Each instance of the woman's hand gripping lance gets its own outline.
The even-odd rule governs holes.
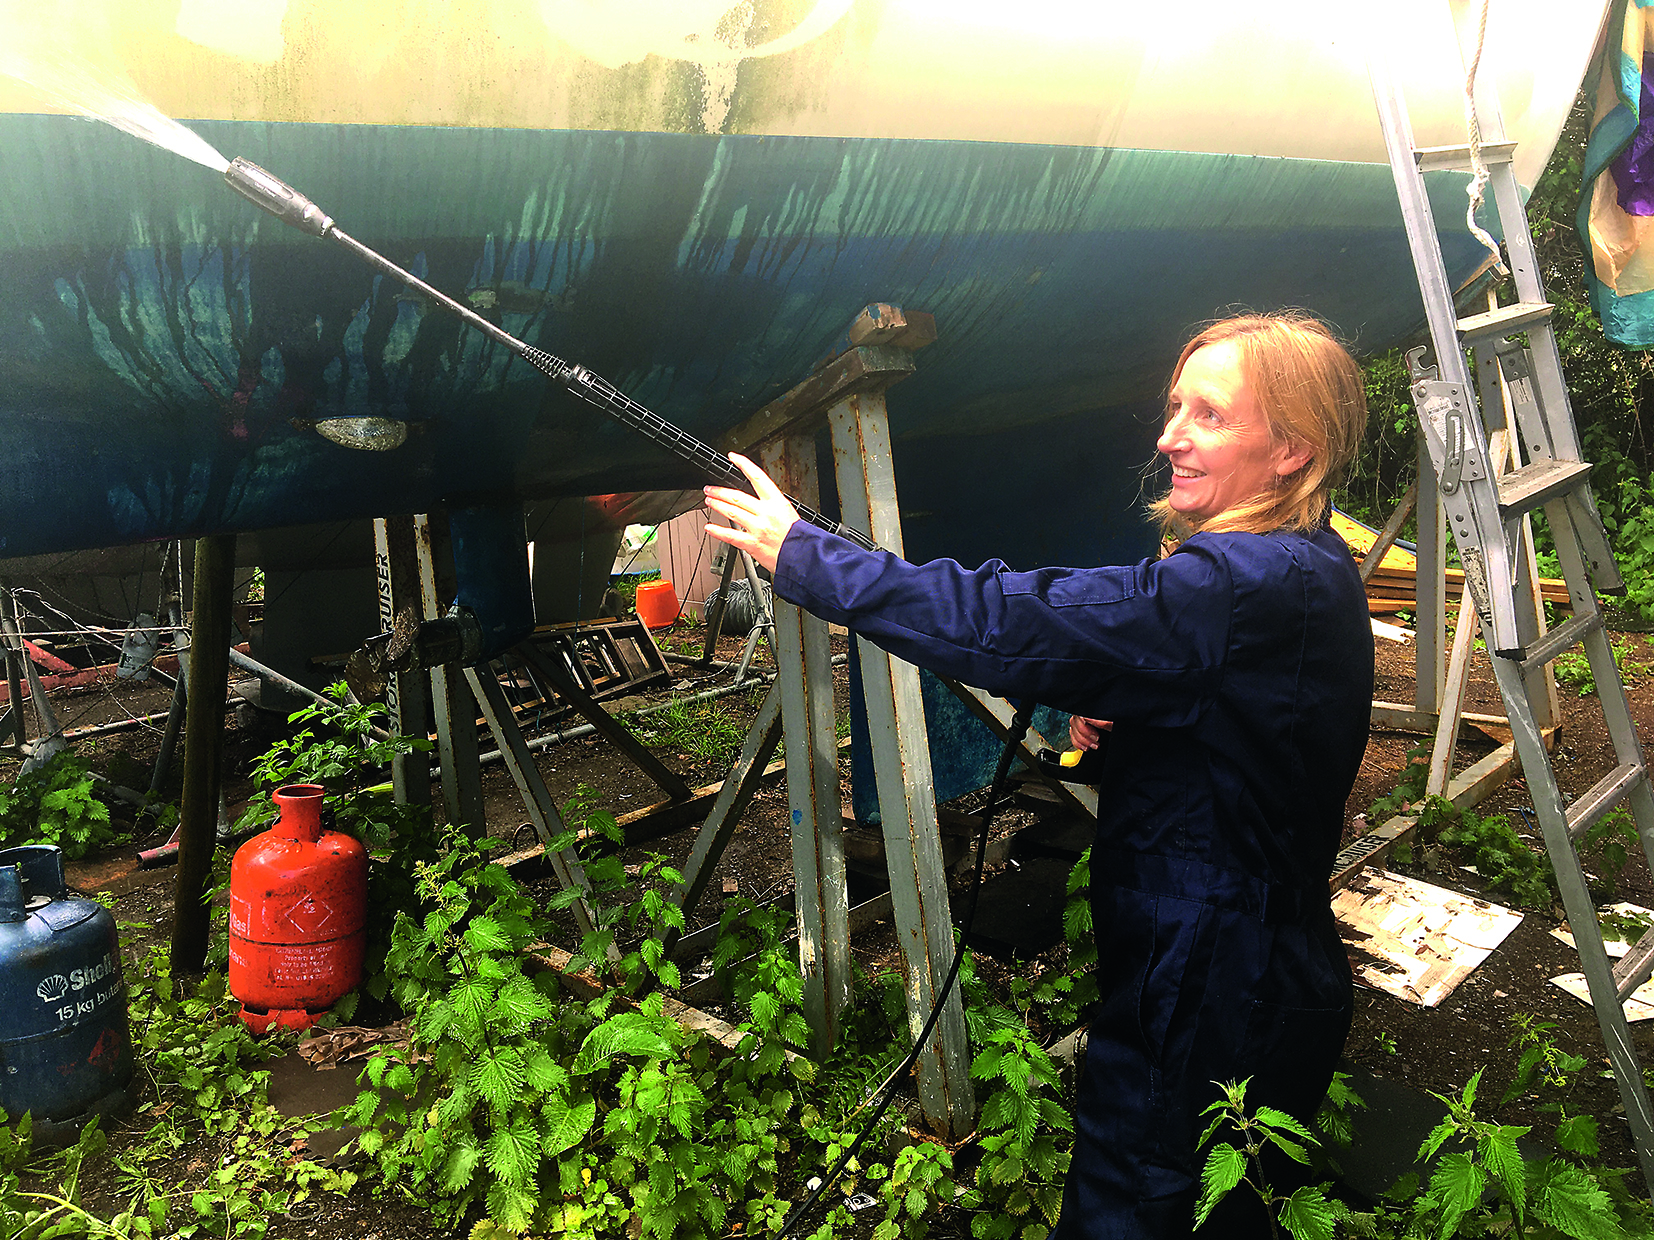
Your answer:
[[[794,504],[758,466],[742,455],[731,453],[729,459],[744,475],[753,492],[712,485],[705,488],[706,504],[714,512],[735,523],[734,528],[706,524],[706,532],[711,536],[751,555],[754,560],[773,574],[783,542],[792,525],[801,518]]]

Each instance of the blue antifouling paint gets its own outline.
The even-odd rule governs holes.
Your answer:
[[[125,1110],[133,1069],[124,985],[115,922],[98,902],[71,895],[64,885],[61,850],[51,845],[33,845],[0,851],[0,1105],[12,1120],[31,1111],[36,1137],[52,1144],[68,1140],[91,1115]]]
[[[524,520],[520,503],[455,510],[450,513],[450,528],[457,583],[456,604],[471,611],[480,626],[483,640],[482,659],[493,658],[526,638],[534,628],[534,612]]]

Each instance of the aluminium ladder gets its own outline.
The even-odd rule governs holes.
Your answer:
[[[1409,354],[1414,401],[1484,637],[1613,1069],[1645,1179],[1654,1192],[1654,1112],[1621,1003],[1654,972],[1654,930],[1649,930],[1616,966],[1607,956],[1575,843],[1595,824],[1621,804],[1629,805],[1650,869],[1654,872],[1654,793],[1595,593],[1624,592],[1589,486],[1590,464],[1582,459],[1534,248],[1496,101],[1488,84],[1475,86],[1475,115],[1486,141],[1466,147],[1415,149],[1405,103],[1379,54],[1369,59],[1373,90],[1427,316],[1436,366],[1425,369]],[[1471,170],[1485,166],[1516,289],[1516,303],[1464,318],[1457,317],[1425,186],[1424,172],[1441,169]],[[1616,757],[1616,767],[1570,805],[1564,804],[1537,719],[1545,665],[1577,644],[1588,657]],[[1516,555],[1523,516],[1542,507],[1552,532],[1573,607],[1572,619],[1541,635]],[[1466,349],[1476,352],[1484,414],[1496,427],[1505,419],[1498,381],[1504,379],[1515,421],[1510,432],[1528,463],[1501,476],[1490,456],[1488,431],[1471,379]]]

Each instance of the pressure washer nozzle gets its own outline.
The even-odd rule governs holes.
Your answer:
[[[312,201],[278,178],[252,162],[238,157],[230,163],[224,175],[230,187],[256,205],[292,226],[317,237],[325,236],[335,222]]]

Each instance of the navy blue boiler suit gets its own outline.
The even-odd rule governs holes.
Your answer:
[[[1124,567],[1013,572],[996,560],[971,571],[948,559],[915,566],[885,552],[867,552],[799,521],[786,536],[775,577],[778,594],[911,662],[996,693],[1114,722],[1100,781],[1100,813],[1090,872],[1102,1002],[1093,1022],[1076,1116],[1076,1148],[1056,1237],[1065,1240],[1187,1236],[1198,1186],[1200,1111],[1218,1095],[1212,1082],[1251,1078],[1248,1103],[1272,1105],[1309,1122],[1325,1093],[1351,1020],[1351,973],[1331,915],[1327,883],[1349,794],[1367,741],[1374,650],[1364,593],[1348,548],[1335,533],[1197,533],[1166,559]],[[1233,1193],[1200,1233],[1225,1238],[1269,1233],[1261,1211],[1243,1189]],[[1278,1189],[1292,1172],[1275,1167]]]

